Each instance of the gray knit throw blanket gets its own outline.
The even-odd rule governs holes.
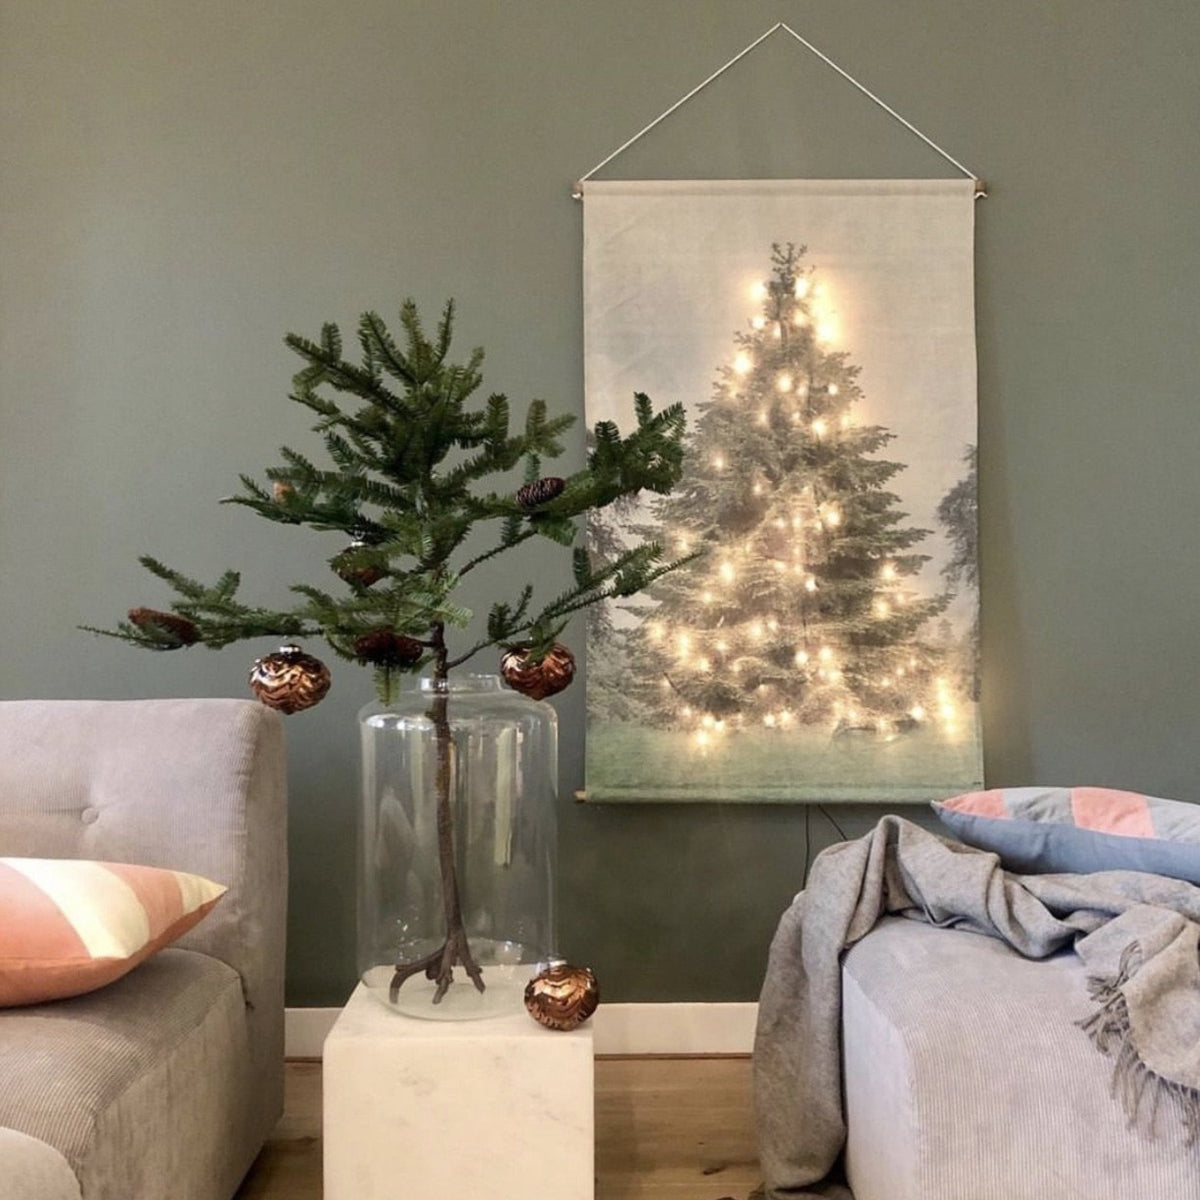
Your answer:
[[[887,914],[993,935],[1027,958],[1040,959],[1072,946],[1086,968],[1095,1010],[1080,1032],[1114,1061],[1114,1102],[1123,1103],[1131,1121],[1144,1127],[1173,1107],[1193,1140],[1200,1134],[1200,887],[1138,872],[1020,876],[1002,871],[996,856],[943,839],[900,817],[887,816],[865,837],[833,846],[816,858],[807,887],[783,915],[773,940],[760,1001],[755,1047],[755,1101],[766,1196],[774,1200],[814,1197],[853,1199],[833,1174],[845,1139],[840,1082],[841,956]]]

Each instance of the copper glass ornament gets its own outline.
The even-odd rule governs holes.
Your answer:
[[[569,1031],[578,1027],[594,1013],[599,1003],[598,983],[592,969],[559,962],[551,965],[530,980],[525,989],[525,1007],[532,1017],[547,1028],[559,1031]]]
[[[304,652],[297,646],[289,644],[270,654],[256,660],[249,674],[249,685],[262,704],[286,714],[291,714],[314,706],[326,695],[331,685],[330,671],[320,660]]]
[[[551,650],[537,663],[531,662],[528,647],[520,646],[510,649],[501,659],[501,674],[510,687],[535,700],[541,700],[562,691],[572,682],[575,671],[575,659],[569,648],[560,643],[555,643]]]

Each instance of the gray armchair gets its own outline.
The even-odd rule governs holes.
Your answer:
[[[282,725],[277,715],[251,701],[215,700],[0,702],[0,855],[119,861],[186,871],[223,883],[229,891],[197,927],[114,983],[79,997],[0,1011],[0,1200],[229,1200],[282,1111],[286,862],[286,787]]]

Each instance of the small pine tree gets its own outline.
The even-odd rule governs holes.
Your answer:
[[[775,246],[761,310],[735,339],[734,363],[721,367],[712,400],[701,406],[686,451],[683,480],[670,496],[652,503],[654,522],[636,528],[682,554],[703,550],[703,556],[656,582],[648,592],[658,605],[643,607],[643,699],[656,707],[659,722],[679,729],[704,725],[778,727],[803,722],[895,731],[923,718],[930,705],[937,651],[922,640],[921,629],[950,601],[948,592],[926,597],[911,586],[928,557],[914,550],[930,531],[909,526],[888,483],[904,466],[875,456],[895,436],[882,426],[857,424],[853,408],[862,395],[848,354],[830,349],[822,325],[820,284],[801,264],[804,248]]]
[[[401,345],[376,313],[365,313],[358,324],[359,363],[346,359],[338,326],[325,324],[318,342],[292,334],[284,340],[307,364],[294,377],[290,399],[313,412],[330,462],[325,467],[284,446],[281,464],[265,471],[266,484],[243,475],[241,494],[228,498],[272,522],[346,534],[349,543],[330,560],[335,590],[305,583],[292,586],[299,602],[287,610],[244,605],[237,596],[241,576],[229,570],[212,585],[202,584],[148,556],[140,562],[176,592],[169,612],[137,607],[114,630],[90,629],[151,650],[172,650],[199,643],[214,648],[252,637],[323,638],[337,656],[372,668],[381,701],[392,699],[400,675],[429,669],[436,684],[488,646],[520,650],[534,666],[550,653],[572,613],[609,598],[632,596],[674,568],[652,539],[627,547],[594,565],[583,547],[573,548],[573,581],[563,593],[536,608],[532,583],[491,604],[484,633],[469,647],[452,648],[446,631],[467,626],[472,615],[454,600],[463,578],[536,536],[569,547],[576,541],[578,518],[643,491],[666,495],[680,477],[685,417],[679,404],[656,412],[645,395],[636,395],[636,427],[625,437],[611,421],[595,426],[585,467],[563,479],[542,476],[543,462],[562,453],[561,435],[574,423],[570,415],[551,417],[543,400],[530,401],[521,430],[512,433],[507,397],[494,393],[478,408],[467,403],[481,385],[482,350],[476,349],[464,364],[449,361],[454,305],[447,304],[434,337],[427,336],[411,299],[400,308]],[[483,991],[460,918],[448,922],[444,947],[419,963],[398,963],[391,991],[421,970],[436,980],[435,1003],[443,997],[458,962]],[[439,773],[439,853],[446,912],[459,913],[447,769]],[[431,709],[441,760],[448,764],[452,749],[445,690],[435,686]],[[523,466],[525,485],[515,492],[494,490],[489,481]],[[496,530],[489,548],[471,553],[467,538],[481,526]]]

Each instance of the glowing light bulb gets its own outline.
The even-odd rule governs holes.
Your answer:
[[[826,645],[821,647],[818,652],[818,658],[823,664],[832,661],[833,653],[832,648]]]
[[[832,321],[822,321],[817,328],[817,336],[819,341],[823,343],[830,343],[836,338],[836,328]]]
[[[791,391],[793,387],[793,378],[791,374],[787,372],[781,372],[776,378],[775,385],[777,390],[781,393],[786,393]]]
[[[808,295],[811,287],[810,280],[805,277],[801,277],[796,280],[794,288],[794,295],[798,298],[803,298]]]
[[[760,280],[751,285],[750,292],[751,298],[758,301],[764,300],[768,294],[768,287],[766,283]]]
[[[814,436],[819,439],[824,437],[828,430],[827,423],[822,419],[818,418],[812,422],[811,428]]]
[[[756,640],[760,640],[764,637],[765,631],[762,621],[756,620],[750,626],[749,633]]]
[[[763,718],[763,723],[766,727],[771,728],[775,727],[776,723],[776,718],[774,713],[766,713]]]
[[[764,490],[764,486],[761,481],[756,481],[752,488],[753,495],[759,496],[763,494]]]
[[[650,622],[647,626],[647,632],[649,637],[652,642],[657,642],[661,640],[663,632],[663,627],[657,622]]]
[[[712,603],[714,599],[713,594],[707,590],[701,593],[701,599],[703,604],[707,605]]]
[[[760,316],[756,316],[751,321],[751,325],[756,331],[760,331],[764,329],[766,325],[766,318]]]
[[[714,731],[718,733],[724,733],[726,726],[725,720],[721,719],[714,722]]]
[[[809,575],[805,580],[804,587],[807,592],[814,593],[818,590],[818,583],[814,576]]]
[[[680,655],[686,655],[690,648],[691,644],[691,640],[689,635],[685,633],[681,633],[677,636],[676,645],[677,649]]]
[[[724,471],[726,463],[723,455],[719,453],[712,456],[712,466],[718,471]]]
[[[728,648],[728,643],[722,639],[717,641],[715,644],[715,648],[718,652],[723,653],[727,652]]]
[[[839,525],[841,521],[841,514],[838,508],[831,506],[826,512],[824,517],[826,524],[832,527]]]
[[[746,375],[753,369],[753,361],[750,355],[744,351],[737,353],[734,359],[733,368],[736,373],[740,375]]]
[[[804,327],[808,322],[808,315],[798,308],[793,315],[792,321],[794,326],[798,328]]]
[[[874,602],[873,606],[876,617],[885,618],[889,616],[891,612],[891,608],[886,600],[878,599]]]
[[[766,426],[769,422],[769,416],[767,410],[760,410],[757,417],[757,421],[759,425]]]
[[[909,709],[909,714],[914,720],[919,722],[924,720],[926,716],[926,711],[922,705],[918,704]]]
[[[721,564],[719,570],[720,577],[724,583],[730,583],[734,582],[735,576],[735,571],[732,563],[726,561]]]
[[[771,617],[767,622],[768,629],[772,632],[777,632],[779,627],[779,623],[776,617]]]
[[[694,735],[694,741],[699,747],[704,748],[708,746],[709,742],[709,734],[705,729],[700,729]]]
[[[826,390],[828,395],[833,396],[837,396],[839,393],[839,387],[835,384],[829,384]]]
[[[794,658],[794,662],[797,667],[803,667],[809,662],[809,656],[807,651],[801,650],[795,653]]]
[[[701,672],[708,672],[711,668],[711,664],[709,659],[705,657],[701,657],[697,659],[696,666],[697,670]]]
[[[693,714],[693,709],[689,706],[685,705],[681,710],[681,714],[685,717],[689,717],[690,718]]]
[[[682,555],[689,553],[690,547],[690,543],[687,537],[683,535],[679,535],[676,539],[676,545],[678,553]]]
[[[891,581],[895,579],[897,575],[895,565],[889,562],[884,564],[881,570],[881,578],[886,581]]]

